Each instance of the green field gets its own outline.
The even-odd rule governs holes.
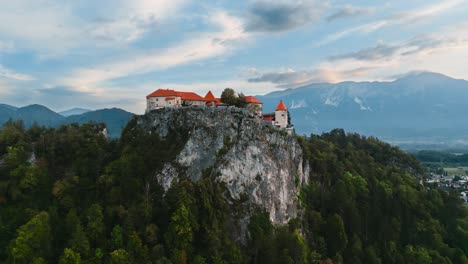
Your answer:
[[[448,175],[467,175],[468,167],[447,167],[443,169],[446,171]]]

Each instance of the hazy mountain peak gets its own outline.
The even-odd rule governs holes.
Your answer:
[[[418,71],[416,72],[412,72],[399,76],[395,82],[409,82],[407,81],[414,82],[422,82],[420,81],[429,82],[435,82],[452,81],[457,79],[455,79],[450,77],[439,73],[427,71]]]
[[[36,104],[32,104],[27,106],[25,106],[17,109],[20,110],[29,110],[33,109],[38,110],[47,110],[53,112],[52,110],[42,105]]]
[[[74,115],[78,115],[86,113],[91,111],[93,110],[81,108],[73,108],[71,109],[59,112],[58,113],[66,117]]]
[[[466,117],[468,106],[465,101],[468,96],[468,82],[432,72],[414,72],[398,78],[395,82],[346,82],[335,84],[310,85],[291,90],[277,92],[258,97],[264,104],[264,112],[272,111],[279,100],[283,100],[289,107],[291,118],[296,130],[300,134],[320,133],[336,128],[344,128],[345,130],[379,137],[392,142],[454,142],[458,140],[467,140],[468,123]]]
[[[11,105],[5,104],[0,104],[0,108],[3,108],[14,111],[15,109],[16,111],[17,107]]]
[[[114,138],[119,137],[122,129],[133,116],[133,114],[124,110],[118,108],[102,109],[94,111],[80,108],[76,108],[57,113],[42,105],[36,104],[29,105],[24,107],[18,108],[4,104],[0,104],[0,127],[10,119],[15,120],[23,120],[26,127],[30,127],[35,123],[42,126],[51,127],[72,123],[85,123],[90,122],[105,123],[108,130],[109,135]]]

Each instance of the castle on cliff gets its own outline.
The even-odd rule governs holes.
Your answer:
[[[229,107],[228,105],[223,103],[220,98],[216,98],[210,90],[204,97],[203,97],[193,92],[184,92],[168,89],[159,89],[146,96],[147,107],[146,108],[146,112],[164,108],[172,108],[193,106],[196,107]],[[288,129],[292,129],[293,125],[291,124],[288,110],[283,101],[280,101],[275,110],[275,112],[269,113],[263,113],[263,103],[253,96],[245,96],[246,100],[246,108],[257,115],[262,118],[263,121],[277,127]]]

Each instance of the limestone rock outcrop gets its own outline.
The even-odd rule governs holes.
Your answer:
[[[138,118],[137,126],[151,133],[157,133],[162,139],[166,138],[174,131],[186,131],[187,139],[182,149],[173,162],[166,163],[161,171],[155,172],[159,182],[166,191],[182,172],[194,181],[198,181],[207,170],[217,181],[225,183],[232,201],[242,200],[252,208],[260,208],[269,212],[271,221],[276,224],[284,224],[298,215],[298,196],[301,185],[307,181],[309,171],[308,165],[304,163],[302,149],[294,136],[288,135],[285,131],[266,124],[257,116],[247,110],[233,107],[223,108],[204,108],[188,107],[156,110]]]

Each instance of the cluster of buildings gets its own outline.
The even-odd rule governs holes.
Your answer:
[[[426,177],[425,183],[432,185],[434,187],[445,190],[449,190],[452,189],[460,191],[460,196],[464,203],[468,205],[468,176],[464,175],[440,175],[436,173],[429,173]]]
[[[457,176],[451,176],[439,175],[432,173],[431,173],[425,183],[434,184],[438,186],[436,187],[450,189],[448,188],[457,189],[461,189],[465,187],[467,187],[468,189],[468,176],[458,176],[459,180],[456,178]]]
[[[159,89],[146,96],[147,105],[146,112],[164,108],[172,108],[193,106],[198,107],[228,107],[228,105],[223,103],[220,98],[216,98],[211,91],[208,91],[206,95],[203,97],[193,92],[184,92],[168,89]],[[274,126],[291,130],[293,126],[290,123],[289,113],[287,108],[281,100],[273,113],[263,113],[263,103],[253,96],[246,96],[246,108],[248,109],[263,119],[263,121],[270,123]]]

